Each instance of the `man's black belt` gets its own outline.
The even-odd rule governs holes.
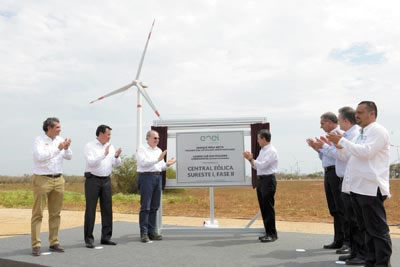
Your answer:
[[[333,166],[324,167],[324,171],[327,172],[328,171],[335,170],[335,165],[331,165]]]
[[[56,173],[58,174],[40,174],[40,176],[43,176],[51,178],[58,178],[62,176],[62,174],[60,173]]]
[[[268,178],[272,178],[276,176],[274,174],[270,174],[268,175],[260,175],[258,176],[260,180]]]
[[[100,179],[106,179],[110,177],[111,176],[98,176],[93,174],[89,172],[87,173],[85,173],[85,177],[88,178],[92,177]]]
[[[139,172],[139,174],[148,175],[161,175],[161,172]]]

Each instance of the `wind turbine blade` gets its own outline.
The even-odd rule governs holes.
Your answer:
[[[110,96],[114,95],[127,90],[135,84],[135,82],[133,82],[129,84],[113,91],[105,95],[100,97],[97,99],[90,102],[90,104],[91,104],[98,101]]]
[[[154,19],[152,24],[151,29],[148,36],[143,53],[142,54],[142,55],[137,72],[135,80],[138,80],[140,76],[141,70],[145,56],[147,49],[149,41],[151,36],[155,21],[155,19]]]
[[[137,82],[136,86],[141,94],[142,94],[145,99],[153,110],[157,116],[158,117],[161,119],[160,114],[155,106],[151,100],[147,93],[142,86],[138,83]]]

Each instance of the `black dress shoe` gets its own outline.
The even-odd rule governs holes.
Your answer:
[[[101,244],[106,245],[117,245],[117,243],[110,240],[101,240]]]
[[[262,235],[258,237],[258,240],[260,240],[266,237],[266,235]]]
[[[86,242],[86,247],[89,248],[93,249],[94,248],[95,248],[94,244],[91,242],[87,243]]]
[[[351,250],[349,246],[345,245],[344,244],[341,248],[336,250],[336,254],[350,254],[351,252]]]
[[[141,234],[141,242],[144,243],[149,243],[150,241],[148,234]]]
[[[162,240],[162,235],[159,234],[155,232],[152,232],[148,233],[148,236],[150,240],[153,240],[158,241]]]
[[[32,255],[35,256],[40,256],[41,254],[40,247],[33,247],[32,250]]]
[[[341,261],[345,261],[350,259],[355,258],[355,256],[350,254],[349,255],[345,255],[339,256],[338,260]]]
[[[63,253],[65,251],[64,248],[63,248],[58,244],[52,246],[50,246],[49,249],[51,252],[56,252]]]
[[[264,243],[269,242],[273,242],[277,240],[277,237],[269,236],[265,236],[259,240]]]
[[[338,249],[342,247],[342,244],[334,241],[333,243],[332,241],[332,243],[328,245],[324,245],[323,248],[326,249]]]
[[[361,258],[357,257],[354,257],[354,258],[346,260],[345,263],[346,261],[346,265],[363,265],[365,264],[365,260]]]

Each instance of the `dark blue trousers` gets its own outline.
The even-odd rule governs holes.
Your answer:
[[[156,219],[157,211],[160,206],[161,195],[162,181],[161,175],[149,174],[143,174],[139,173],[138,184],[139,191],[141,196],[140,200],[141,206],[140,210],[139,217],[140,230],[141,234],[145,234],[152,233],[156,232]]]

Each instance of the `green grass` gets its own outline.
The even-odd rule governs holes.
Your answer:
[[[139,203],[140,201],[140,195],[136,194],[126,194],[118,193],[113,195],[113,202],[116,203],[120,203],[122,204],[135,202]]]
[[[7,208],[31,208],[33,204],[33,192],[30,190],[10,190],[6,191],[0,191],[0,206]],[[80,206],[84,207],[85,203],[85,197],[83,193],[66,191],[64,193],[64,205],[69,205]],[[113,195],[113,204],[123,204],[140,203],[140,195],[136,194],[125,194],[120,193]],[[163,201],[167,203],[194,203],[195,199],[191,196],[181,196],[172,193],[168,193],[163,195]]]
[[[13,191],[1,191],[0,194],[0,205],[7,208],[24,207],[31,207],[33,202],[33,195],[32,191],[20,190],[15,190]]]
[[[0,191],[0,206],[8,208],[28,208],[32,207],[33,203],[33,192],[29,190],[13,190],[11,191]],[[85,198],[83,194],[74,192],[64,191],[64,203],[69,204],[67,203],[71,203],[80,204],[85,203]]]

